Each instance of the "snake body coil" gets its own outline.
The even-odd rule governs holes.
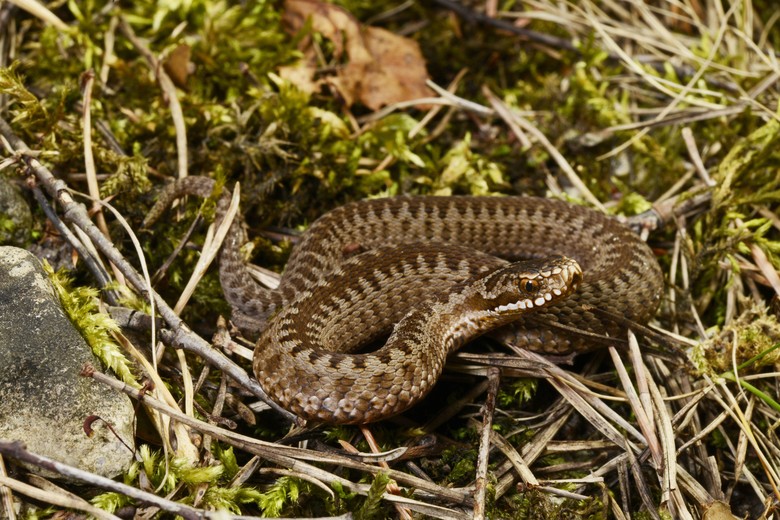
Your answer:
[[[233,309],[232,320],[246,335],[259,336],[252,364],[257,378],[272,400],[306,419],[335,423],[366,423],[402,412],[423,397],[437,380],[447,355],[474,337],[512,322],[511,340],[519,346],[546,353],[562,354],[594,348],[590,340],[576,331],[614,336],[622,333],[625,321],[646,322],[657,309],[663,284],[662,273],[650,249],[632,231],[615,220],[592,210],[558,201],[526,197],[403,197],[357,202],[334,209],[312,224],[292,253],[277,290],[264,289],[250,275],[238,249],[247,240],[239,219],[234,221],[220,254],[220,279],[226,298]],[[154,220],[174,198],[187,194],[210,196],[215,184],[211,179],[193,176],[166,188],[146,221]],[[390,335],[386,344],[374,353],[351,353]],[[224,212],[230,199],[224,193],[218,204],[218,215]]]

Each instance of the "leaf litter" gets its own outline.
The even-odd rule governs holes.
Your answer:
[[[228,369],[190,335],[180,356],[166,351],[157,367],[138,362],[138,372],[170,389],[169,394],[127,389],[151,413],[175,418],[175,434],[158,418],[138,449],[139,462],[122,479],[131,486],[97,495],[92,502],[112,513],[129,506],[138,514],[154,514],[147,492],[171,494],[159,507],[174,512],[186,502],[204,511],[307,517],[341,515],[459,518],[775,518],[778,499],[778,276],[780,244],[776,49],[780,40],[771,2],[528,2],[469,6],[444,0],[430,6],[290,0],[281,11],[265,1],[246,5],[197,1],[123,7],[88,2],[53,7],[57,16],[45,22],[3,4],[6,46],[18,60],[0,74],[12,129],[71,187],[85,187],[80,73],[94,66],[99,72],[91,110],[100,137],[92,140],[100,190],[132,223],[139,224],[152,198],[141,187],[180,174],[207,174],[241,183],[242,208],[251,224],[256,263],[279,270],[296,236],[283,226],[304,226],[325,208],[358,198],[406,193],[530,193],[564,198],[632,216],[652,205],[662,220],[634,219],[641,226],[661,225],[649,237],[667,274],[667,295],[657,319],[628,339],[626,352],[602,351],[563,367],[527,352],[483,347],[458,354],[451,361],[435,407],[364,429],[340,428],[298,432],[221,374]],[[204,233],[192,203],[143,240],[150,265],[166,265],[157,288],[172,302],[182,293],[193,270],[204,273],[183,313],[186,322],[215,330],[217,339],[230,336],[214,315],[227,313],[213,270],[197,264]],[[27,515],[44,514],[0,465],[2,507],[24,500]],[[136,331],[116,338],[137,357],[148,340],[148,324],[136,324]],[[214,341],[246,368],[247,346],[227,340]],[[73,269],[76,284],[93,285],[82,260]],[[124,236],[109,225],[112,240],[129,252]],[[7,175],[16,155],[7,152],[3,162]],[[149,311],[137,297],[122,302]]]

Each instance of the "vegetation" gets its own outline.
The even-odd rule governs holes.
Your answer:
[[[447,375],[427,401],[398,420],[362,428],[293,429],[273,411],[252,412],[250,397],[197,355],[167,350],[156,370],[125,359],[118,345],[149,343],[147,334],[125,337],[97,306],[98,298],[117,290],[127,306],[151,310],[120,278],[104,288],[69,254],[59,259],[73,281],[57,285],[68,312],[103,361],[131,386],[150,379],[167,390],[198,425],[181,437],[155,420],[151,436],[137,439],[138,461],[122,479],[128,485],[199,509],[249,515],[304,517],[353,513],[356,519],[402,516],[466,518],[484,513],[488,518],[703,518],[722,507],[743,518],[767,518],[780,496],[777,383],[780,296],[780,127],[776,51],[780,38],[772,2],[665,1],[645,2],[393,2],[290,0],[282,1],[53,2],[48,19],[26,13],[21,1],[0,4],[2,116],[45,166],[56,173],[85,204],[98,195],[128,221],[151,271],[164,267],[153,280],[166,301],[177,301],[199,259],[207,225],[190,228],[199,213],[211,222],[214,206],[193,200],[151,230],[139,229],[160,184],[183,174],[215,176],[228,187],[241,182],[241,210],[250,227],[252,263],[281,271],[296,234],[326,210],[355,199],[406,194],[530,194],[561,198],[630,217],[655,207],[666,218],[648,239],[665,271],[667,292],[656,321],[638,340],[643,356],[596,352],[563,369],[535,360],[532,371],[503,370],[497,408],[478,418],[494,346],[485,341],[448,364]],[[182,311],[185,321],[205,339],[220,329],[216,318],[230,315],[212,267]],[[136,265],[142,265],[129,233],[109,210],[94,208],[106,221],[104,233]],[[72,488],[106,511],[149,507],[117,491]],[[382,465],[346,458],[344,454],[409,447],[421,454]],[[33,238],[43,251],[69,247],[36,209]],[[21,186],[29,171],[16,155],[4,152],[0,172]],[[57,509],[16,494],[27,517],[52,518]],[[236,437],[225,425],[265,443]],[[492,451],[480,440],[488,430]]]

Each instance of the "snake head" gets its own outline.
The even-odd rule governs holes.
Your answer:
[[[582,270],[575,260],[560,255],[543,259],[530,260],[511,263],[485,276],[483,288],[484,310],[503,316],[517,315],[552,303],[567,297],[576,290],[582,279]]]

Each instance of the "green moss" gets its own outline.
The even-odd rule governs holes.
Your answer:
[[[467,133],[462,141],[458,143],[449,150],[442,159],[438,169],[441,173],[434,178],[432,186],[432,195],[451,195],[457,193],[476,195],[486,195],[494,192],[499,188],[506,188],[508,184],[499,165],[486,159],[471,149],[471,135]]]
[[[91,348],[96,357],[106,366],[112,370],[124,383],[136,387],[140,386],[132,370],[132,365],[113,338],[113,334],[118,332],[119,328],[115,321],[106,313],[100,311],[97,299],[99,291],[90,287],[73,287],[71,279],[63,271],[54,272],[48,263],[44,261],[43,267],[49,275],[66,313],[73,324],[80,332]]]
[[[5,244],[7,240],[6,237],[9,237],[13,235],[17,228],[17,225],[15,221],[4,213],[0,212],[0,237],[2,237],[0,243]]]
[[[453,485],[464,485],[472,479],[475,471],[477,462],[476,459],[477,454],[475,450],[459,450],[455,451],[447,451],[443,456],[444,461],[451,467],[449,474],[445,477],[447,482]]]
[[[175,458],[164,459],[162,452],[152,450],[146,445],[142,445],[138,451],[141,461],[134,464],[125,476],[125,483],[132,484],[139,477],[141,468],[152,486],[168,493],[179,487],[180,494],[172,497],[186,504],[192,504],[195,496],[199,496],[199,507],[214,510],[222,510],[237,514],[241,514],[243,504],[253,504],[260,508],[266,516],[278,516],[285,506],[297,501],[301,484],[299,480],[286,477],[280,479],[264,493],[250,486],[226,486],[238,469],[231,449],[223,450],[217,445],[217,452],[223,462],[205,466],[194,466],[188,462]],[[105,493],[94,498],[92,503],[112,513],[129,502],[127,498],[113,493]],[[201,484],[209,484],[202,494],[181,493],[183,490],[199,488]]]
[[[58,512],[56,508],[53,507],[39,508],[33,505],[29,505],[29,506],[25,508],[23,518],[26,520],[42,520],[50,518]]]
[[[116,153],[115,151],[100,147],[96,156],[96,165],[99,171],[108,171],[112,172],[107,179],[102,182],[100,188],[101,197],[105,198],[113,195],[122,194],[126,201],[134,201],[138,195],[146,194],[151,189],[152,185],[148,175],[149,171],[146,159],[140,155],[130,157]]]
[[[386,518],[387,511],[381,501],[383,497],[390,479],[387,475],[380,472],[376,474],[371,484],[369,491],[359,509],[354,512],[354,516],[355,520],[368,520],[382,518]]]
[[[526,150],[499,117],[446,108],[419,130],[425,110],[400,110],[365,124],[362,106],[347,107],[327,88],[309,95],[279,76],[279,66],[293,63],[302,55],[296,45],[310,35],[319,54],[318,72],[343,65],[334,54],[334,44],[305,27],[297,36],[284,32],[280,2],[189,1],[116,3],[90,0],[52,6],[74,29],[63,33],[25,17],[18,63],[0,71],[0,91],[6,94],[15,130],[72,187],[86,192],[76,175],[84,171],[80,80],[84,70],[108,68],[107,82],[93,87],[92,117],[108,126],[123,153],[109,147],[100,133],[93,130],[93,147],[103,195],[137,224],[151,200],[149,185],[177,174],[176,139],[167,97],[159,89],[156,70],[117,28],[114,55],[109,59],[104,50],[114,16],[123,18],[162,64],[181,45],[189,49],[192,69],[176,93],[184,113],[189,173],[214,176],[227,186],[242,182],[242,206],[253,238],[254,262],[280,271],[292,246],[260,237],[256,230],[267,224],[303,229],[323,211],[353,199],[406,193],[471,194],[515,193],[544,194],[556,184],[569,188],[547,150],[536,142]],[[643,78],[605,53],[603,43],[595,34],[537,19],[519,19],[528,28],[570,40],[573,32],[578,52],[533,44],[482,23],[473,23],[433,4],[416,3],[375,23],[417,39],[426,57],[431,80],[446,86],[463,70],[455,94],[488,107],[484,86],[538,128],[562,154],[589,188],[617,214],[638,214],[690,170],[690,157],[680,134],[681,123],[691,129],[703,159],[715,182],[712,207],[698,219],[688,221],[683,247],[690,276],[689,292],[678,291],[674,325],[692,336],[690,305],[700,308],[702,322],[714,336],[694,351],[700,370],[728,379],[734,342],[741,371],[759,371],[776,362],[777,323],[768,312],[737,301],[738,319],[724,328],[727,297],[745,268],[757,246],[777,269],[780,239],[765,211],[776,213],[780,200],[778,122],[754,108],[726,117],[647,127],[643,134],[619,126],[653,119],[671,100],[644,79],[662,80],[676,93],[691,79],[678,69],[642,67]],[[201,505],[234,512],[314,516],[363,509],[367,517],[393,513],[390,507],[379,502],[384,482],[348,470],[341,474],[373,485],[368,499],[334,486],[336,499],[303,481],[285,476],[262,489],[226,487],[247,455],[217,446],[213,451],[220,463],[206,468],[181,467],[148,450],[141,456],[152,483],[166,493],[180,486],[176,499],[190,502],[199,482],[210,482]],[[469,486],[473,477],[479,433],[455,420],[446,426],[459,447],[419,462],[435,482]],[[573,503],[530,492],[499,500],[490,511],[496,517],[602,518],[607,514],[598,500]],[[149,265],[161,266],[200,211],[210,223],[216,198],[184,204],[142,239]],[[695,84],[716,94],[690,93],[676,108],[689,111],[694,100],[732,104],[765,76],[746,70],[744,75],[709,71]],[[758,56],[740,39],[714,50],[714,38],[691,27],[684,37],[688,50],[715,63],[749,69]],[[205,276],[183,316],[189,324],[213,324],[217,314],[229,315],[214,268]],[[157,288],[170,301],[175,301],[198,258],[205,225],[194,234]],[[75,295],[75,317],[103,351],[111,325],[85,322],[96,293]],[[504,383],[498,399],[502,409],[527,406],[535,385],[516,380]],[[390,1],[342,0],[361,22],[397,6]],[[244,428],[272,441],[282,436],[287,426],[269,417],[258,425]],[[376,429],[384,446],[402,445],[406,432],[390,424]],[[355,438],[354,427],[328,429],[326,442]],[[671,249],[673,230],[652,235],[657,252]],[[518,430],[511,416],[496,416],[495,429],[502,432]],[[755,99],[755,107],[774,106],[776,93],[771,87]],[[104,495],[97,501],[114,510],[123,504],[121,498]],[[128,252],[131,246],[111,223],[115,245]],[[535,434],[527,429],[509,439],[518,446]],[[196,400],[205,407],[213,398],[206,384]],[[501,11],[522,10],[522,3],[511,0],[500,4]],[[767,24],[767,41],[778,47],[778,32]],[[767,2],[754,3],[756,18],[769,11]],[[716,81],[725,76],[736,84],[736,90],[725,89]],[[183,391],[169,377],[165,382],[176,397]],[[772,395],[762,382],[756,384],[754,395]],[[535,462],[542,466],[562,461],[549,455]],[[137,483],[139,465],[125,477]],[[745,22],[743,13],[732,19],[737,29]],[[668,315],[660,315],[661,326],[672,326]],[[709,446],[722,447],[715,431]],[[136,298],[131,306],[145,308]]]
[[[123,507],[132,505],[132,500],[124,494],[113,492],[106,492],[95,496],[90,501],[90,503],[99,508],[113,514],[118,510]]]
[[[224,487],[211,485],[206,488],[199,506],[219,511],[226,511],[236,515],[241,514],[243,504],[257,504],[262,502],[262,493],[255,488],[242,486],[228,487]]]
[[[531,400],[536,394],[538,388],[539,380],[530,378],[520,378],[511,381],[511,383],[502,386],[498,393],[497,400],[501,408],[514,407],[519,407]]]
[[[232,446],[223,447],[220,443],[215,443],[213,451],[215,456],[220,462],[224,470],[223,475],[225,479],[232,480],[234,476],[238,473],[240,469]]]
[[[524,492],[512,495],[510,503],[512,510],[512,518],[520,520],[545,520],[551,518],[573,520],[591,520],[611,518],[608,506],[595,496],[581,501],[557,498],[542,491],[530,488]]]
[[[719,278],[724,264],[730,266],[733,275],[739,275],[738,263],[734,260],[737,255],[744,254],[752,257],[751,246],[758,246],[775,268],[780,268],[780,238],[768,219],[757,214],[756,206],[776,205],[780,200],[780,180],[775,173],[780,157],[777,147],[780,125],[773,119],[738,140],[719,164],[713,175],[716,184],[713,190],[713,205],[693,229],[695,234],[686,243],[692,257],[691,262],[695,284],[694,290],[696,294],[707,294],[714,281]],[[726,285],[718,284],[715,302],[710,308],[706,317],[717,325],[721,324],[725,315],[725,299],[717,296],[723,296]]]
[[[20,62],[16,62],[9,67],[5,68],[0,68],[0,92],[8,96],[13,101],[17,103],[21,108],[16,114],[12,122],[17,123],[23,123],[23,127],[35,127],[42,122],[47,122],[49,119],[49,114],[44,104],[24,86],[25,78],[17,72],[20,67]]]

